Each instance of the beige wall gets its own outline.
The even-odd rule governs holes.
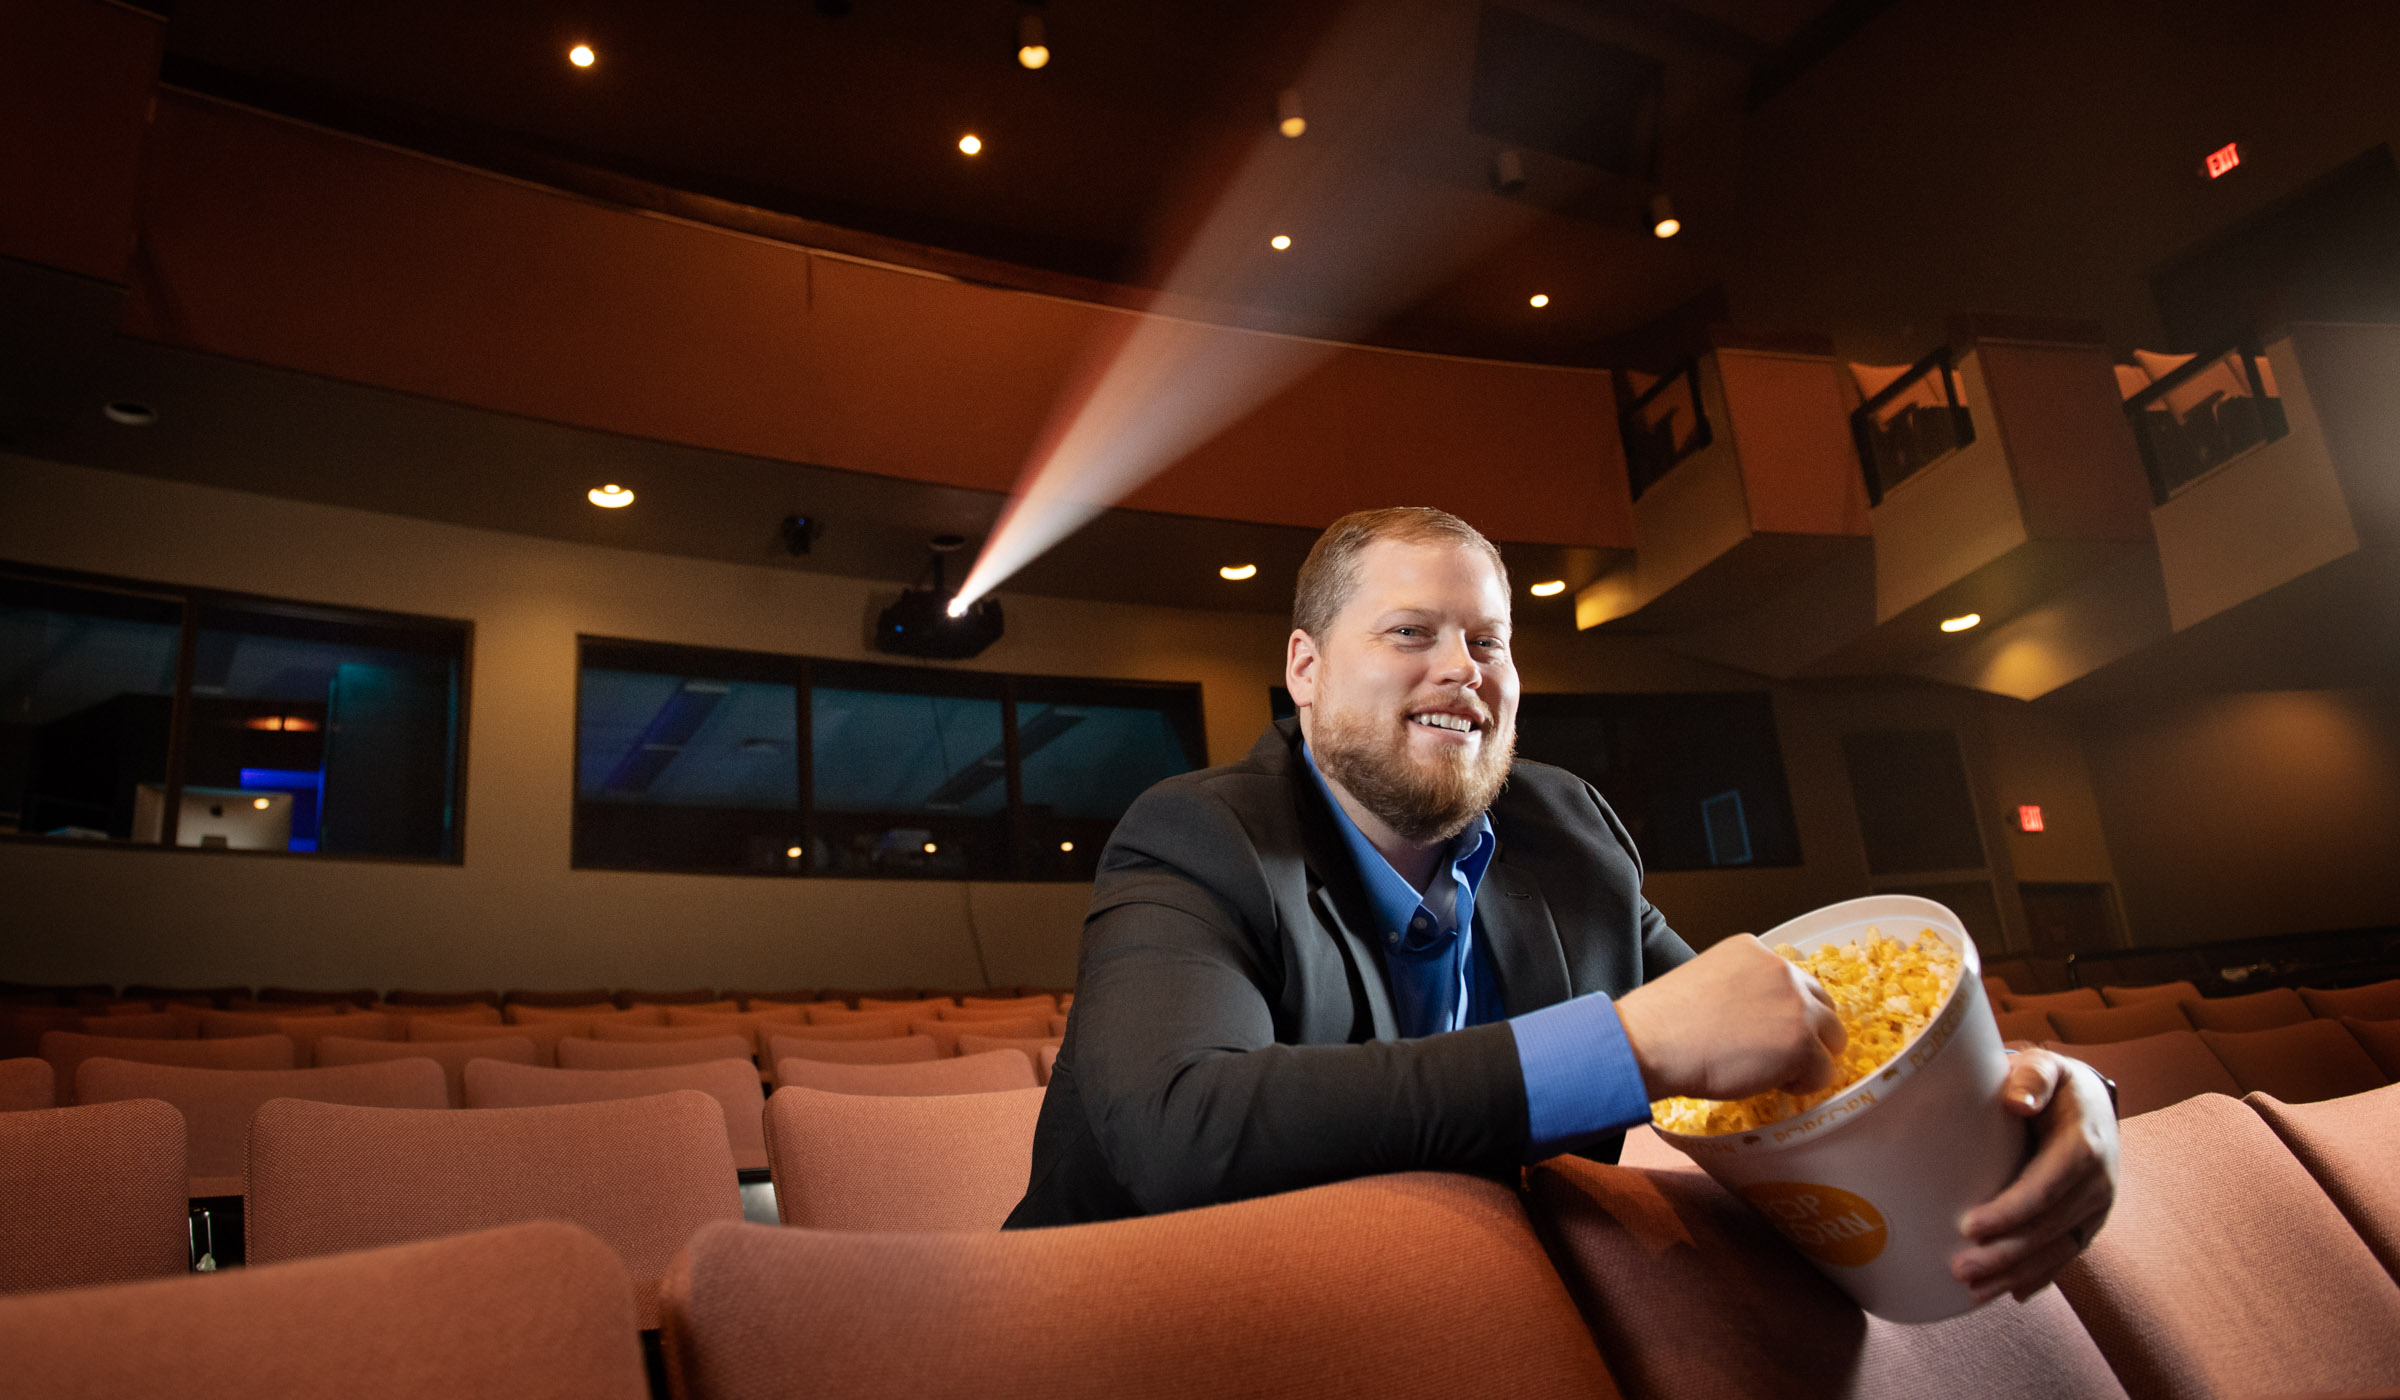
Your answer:
[[[2391,691],[2252,692],[2200,697],[2148,716],[2121,715],[2091,724],[2086,745],[2129,920],[2139,941],[2169,944],[2400,922],[2400,702]]]
[[[582,633],[839,657],[862,656],[863,621],[880,584],[823,575],[571,544],[0,456],[0,558],[145,579],[467,619],[475,623],[464,864],[440,866],[0,843],[0,978],[324,985],[976,985],[986,967],[993,983],[1069,981],[1087,885],[825,880],[580,871],[569,868],[576,635]],[[1868,887],[1839,744],[1843,730],[1934,710],[1978,731],[2029,707],[1921,686],[1775,690],[1778,722],[1805,862],[1801,867],[1654,874],[1650,896],[1696,944],[1774,923]],[[1278,618],[1008,596],[1010,634],[974,665],[1022,672],[1197,681],[1203,689],[1211,761],[1238,758],[1266,723],[1286,628]],[[1634,640],[1574,633],[1562,599],[1523,605],[1518,655],[1528,690],[1656,691],[1754,688],[1756,678],[1665,654]],[[2078,750],[2038,725],[2007,741],[1970,746],[1970,761],[2030,779],[1977,778],[2072,813]],[[2085,853],[2047,869],[2105,870],[2105,853],[2069,834],[2071,817],[2044,851]]]

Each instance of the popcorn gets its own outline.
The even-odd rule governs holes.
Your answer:
[[[1804,956],[1787,943],[1774,950],[1814,976],[1824,986],[1849,1037],[1832,1085],[1802,1096],[1775,1089],[1734,1102],[1672,1097],[1652,1103],[1653,1120],[1660,1128],[1690,1137],[1749,1131],[1805,1111],[1863,1079],[1903,1051],[1931,1021],[1958,981],[1962,968],[1961,955],[1929,928],[1906,946],[1872,926],[1858,942],[1823,946]]]

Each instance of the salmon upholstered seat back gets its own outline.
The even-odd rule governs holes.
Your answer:
[[[2196,1032],[2185,1029],[2135,1039],[2092,1045],[2072,1045],[2056,1041],[2046,1043],[2045,1048],[2090,1064],[2119,1085],[2119,1112],[2124,1118],[2150,1112],[2205,1092],[2239,1097],[2242,1089]]]
[[[796,1036],[778,1030],[768,1035],[765,1062],[772,1067],[789,1058],[844,1064],[890,1064],[932,1061],[941,1058],[940,1045],[928,1036],[877,1036],[872,1038],[839,1040],[810,1036]]]
[[[654,1326],[656,1289],[674,1255],[702,1223],[742,1218],[739,1193],[721,1109],[708,1094],[688,1090],[638,1099],[482,1111],[373,1109],[274,1099],[252,1119],[246,1242],[251,1267],[540,1219],[561,1219],[588,1229],[615,1250],[634,1280],[639,1325]]]
[[[0,1059],[0,1112],[50,1108],[56,1106],[55,1075],[49,1061],[29,1056]]]
[[[403,1059],[430,1059],[443,1069],[450,1107],[464,1107],[463,1076],[465,1065],[473,1059],[491,1059],[527,1065],[539,1064],[539,1051],[529,1036],[504,1034],[505,1027],[486,1025],[485,1029],[494,1033],[480,1039],[448,1041],[400,1041],[356,1040],[330,1035],[316,1041],[315,1062],[321,1068],[386,1062]]]
[[[784,1224],[836,1230],[997,1230],[1022,1196],[1030,1179],[1033,1127],[1045,1092],[1038,1088],[932,1097],[842,1094],[788,1085],[769,1098],[765,1122],[779,1215]]]
[[[754,1400],[810,1394],[880,1400],[986,1393],[1004,1375],[1008,1392],[1054,1400],[1189,1400],[1230,1395],[1376,1397],[1380,1400],[1457,1400],[1472,1396],[1574,1396],[1611,1400],[1617,1388],[1511,1190],[1470,1176],[1415,1174],[1372,1178],[1231,1204],[1101,1224],[1016,1232],[864,1235],[750,1226],[712,1227],[698,1235],[670,1281],[661,1340],[684,1400]],[[1428,1322],[1427,1299],[1439,1297],[1438,1322]]]
[[[298,1062],[292,1040],[279,1034],[219,1040],[160,1040],[90,1036],[71,1032],[49,1032],[42,1039],[42,1057],[52,1065],[57,1095],[62,1103],[74,1102],[78,1068],[86,1059],[108,1058],[148,1063],[224,1069],[292,1069]]]
[[[749,1037],[740,1033],[703,1033],[694,1037],[672,1036],[655,1040],[640,1036],[625,1038],[610,1034],[588,1039],[571,1037],[558,1041],[557,1049],[558,1068],[606,1070],[644,1068],[732,1059],[748,1060],[754,1051]],[[683,1028],[620,1028],[619,1035],[638,1030],[669,1031]]]
[[[2400,1279],[2400,1170],[2395,1170],[2395,1157],[2400,1155],[2400,1084],[2311,1104],[2286,1104],[2264,1094],[2250,1094],[2245,1101],[2304,1165],[2391,1274]]]
[[[777,1063],[776,1078],[779,1085],[794,1084],[827,1092],[850,1094],[927,1096],[982,1093],[1035,1087],[1038,1079],[1030,1058],[1011,1049],[965,1057],[938,1058],[928,1061],[876,1064],[846,1064],[799,1058]]]
[[[348,1400],[569,1400],[647,1400],[632,1291],[624,1267],[604,1243],[572,1225],[544,1222],[330,1257],[179,1279],[0,1299],[0,1345],[12,1400],[61,1400],[91,1396],[157,1396],[188,1400],[257,1400],[261,1397],[340,1396]]]
[[[765,1100],[756,1069],[745,1054],[708,1061],[612,1069],[543,1068],[485,1060],[468,1065],[465,1077],[465,1106],[471,1109],[525,1107],[634,1099],[686,1090],[706,1093],[720,1105],[729,1148],[736,1170],[758,1170],[768,1166],[761,1124]]]
[[[240,1195],[245,1192],[247,1141],[251,1119],[261,1105],[280,1097],[382,1108],[447,1109],[451,1104],[441,1067],[423,1058],[326,1068],[249,1070],[160,1065],[101,1058],[86,1061],[79,1070],[78,1093],[88,1103],[156,1099],[175,1105],[183,1120],[191,1197]]]
[[[64,1288],[181,1274],[189,1265],[184,1130],[180,1116],[170,1105],[154,1100],[0,1113],[0,1278],[0,1293]],[[15,1394],[15,1357],[0,1347],[0,1370]]]

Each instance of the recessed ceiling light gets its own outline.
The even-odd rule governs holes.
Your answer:
[[[970,156],[977,155],[984,146],[978,135],[970,133],[961,137],[958,142],[958,149],[963,153]]]
[[[923,845],[922,849],[924,853],[929,855],[937,853],[938,849],[937,843],[930,841],[926,841]]]
[[[785,854],[787,858],[796,860],[802,857],[804,851],[802,847],[797,844],[787,848]]]
[[[1652,220],[1652,231],[1655,237],[1662,239],[1673,238],[1680,230],[1680,222],[1674,212],[1671,201],[1665,193],[1653,195],[1649,201],[1649,209]]]
[[[621,508],[632,503],[636,496],[631,490],[613,483],[587,491],[587,499],[594,505],[611,509]]]
[[[1051,54],[1047,46],[1043,22],[1039,16],[1028,15],[1020,19],[1017,58],[1021,66],[1029,70],[1041,70],[1050,60]]]
[[[1285,138],[1298,138],[1306,132],[1307,124],[1302,107],[1300,95],[1296,89],[1285,89],[1278,97],[1278,129]]]
[[[1529,305],[1536,309],[1545,308],[1549,303],[1551,298],[1545,293],[1535,293],[1529,299]]]
[[[1254,577],[1258,571],[1256,564],[1222,565],[1219,570],[1220,577],[1229,581],[1243,581]]]
[[[157,417],[156,411],[147,404],[126,400],[117,400],[104,404],[103,413],[110,421],[124,426],[145,427],[155,424]]]
[[[1292,245],[1292,240],[1289,235],[1279,234],[1270,238],[1270,246],[1277,251],[1288,250]]]
[[[589,45],[579,43],[570,48],[567,55],[569,63],[579,68],[591,68],[596,60],[596,53]]]
[[[1075,848],[1074,842],[1070,840],[1061,842],[1059,848],[1062,853],[1072,853]]]
[[[1558,595],[1566,589],[1565,580],[1549,580],[1531,585],[1529,591],[1533,596],[1546,598]]]
[[[269,809],[271,805],[271,800],[265,796],[254,799],[253,805],[255,809],[263,811]]]
[[[1973,612],[1945,619],[1939,624],[1942,631],[1946,633],[1956,633],[1968,630],[1980,624],[1982,620],[1980,614]]]

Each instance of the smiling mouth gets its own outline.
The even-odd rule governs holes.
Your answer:
[[[1467,716],[1442,713],[1424,713],[1409,716],[1411,724],[1462,734],[1473,734],[1479,732],[1481,726],[1473,719]]]

